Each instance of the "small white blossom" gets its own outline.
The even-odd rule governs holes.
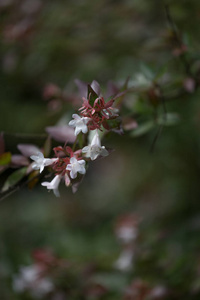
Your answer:
[[[85,166],[85,160],[78,160],[74,157],[73,156],[70,160],[70,164],[67,165],[66,170],[70,170],[70,177],[73,179],[77,177],[77,173],[84,174],[86,173]]]
[[[56,158],[54,159],[44,158],[44,156],[42,152],[38,152],[37,155],[34,155],[30,156],[31,159],[35,161],[32,165],[32,168],[36,170],[40,170],[40,174],[43,171],[45,166],[49,166],[49,165],[53,164],[53,162],[57,160]]]
[[[71,116],[75,119],[69,122],[69,126],[71,126],[75,128],[75,133],[76,137],[80,132],[83,132],[84,134],[88,132],[88,129],[87,124],[90,119],[91,118],[85,117],[80,117],[79,115],[75,114],[74,114]]]
[[[134,253],[132,249],[125,249],[125,251],[124,249],[115,263],[114,265],[118,270],[126,272],[126,271],[130,271],[133,266],[133,263]]]
[[[40,266],[35,264],[34,265],[21,267],[20,269],[20,273],[19,274],[14,276],[13,284],[13,288],[16,292],[20,293],[25,291],[29,291],[32,295],[33,297],[38,298],[43,298],[47,293],[51,292],[54,288],[54,286],[51,280],[45,277],[42,277],[42,271]]]
[[[91,145],[84,147],[82,150],[83,153],[86,153],[86,157],[88,157],[92,159],[90,160],[95,160],[99,155],[103,156],[107,156],[109,154],[107,150],[106,150],[104,146],[101,146],[100,138],[97,129],[96,132],[91,142]]]
[[[56,175],[52,181],[50,182],[42,182],[41,184],[42,186],[46,186],[47,188],[47,189],[51,190],[52,189],[55,195],[55,196],[59,197],[60,195],[58,189],[58,187],[60,183],[61,179],[61,175]]]
[[[128,243],[132,241],[136,240],[136,239],[138,235],[138,230],[136,226],[135,227],[127,226],[122,226],[118,229],[117,234],[118,238],[124,242],[124,243]]]

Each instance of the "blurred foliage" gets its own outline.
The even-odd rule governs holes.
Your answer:
[[[2,300],[22,299],[24,300],[35,299],[28,294],[18,294],[13,289],[13,277],[18,273],[21,266],[33,264],[31,253],[36,249],[50,249],[59,257],[64,259],[72,264],[70,271],[66,274],[57,278],[57,293],[43,298],[52,300],[73,299],[141,299],[134,296],[128,298],[126,290],[133,280],[140,279],[148,283],[150,287],[163,286],[167,289],[167,297],[154,299],[200,299],[200,245],[199,241],[200,225],[200,161],[199,157],[200,147],[200,92],[192,86],[191,77],[178,51],[185,51],[174,46],[174,37],[168,24],[163,1],[150,0],[80,1],[0,0],[1,63],[0,76],[1,85],[0,90],[0,129],[5,132],[6,152],[17,153],[16,144],[28,142],[43,145],[44,139],[34,135],[28,139],[22,134],[35,133],[43,134],[46,126],[54,125],[64,113],[71,115],[72,109],[70,100],[64,103],[61,110],[54,111],[47,109],[48,105],[44,98],[44,87],[50,83],[57,85],[68,95],[75,98],[76,88],[73,80],[78,78],[85,81],[98,80],[105,88],[109,79],[122,85],[130,75],[129,86],[134,86],[136,92],[128,94],[126,105],[123,109],[124,114],[130,111],[136,115],[139,126],[132,133],[121,136],[111,134],[105,137],[105,145],[116,150],[106,158],[95,162],[89,168],[83,184],[74,196],[66,187],[61,188],[61,198],[58,199],[39,186],[31,191],[25,188],[12,195],[1,203],[0,216],[0,295]],[[186,57],[190,64],[190,72],[198,75],[200,63],[199,25],[200,13],[200,2],[196,0],[168,1],[175,24],[181,33],[181,37],[187,49]],[[140,217],[139,235],[136,241],[136,252],[132,269],[127,272],[114,269],[114,264],[123,249],[114,234],[116,220],[120,214],[134,213]],[[92,274],[92,282],[105,286],[108,291],[100,295],[90,295],[83,292],[86,281],[82,273],[84,268],[93,265],[95,270]],[[166,106],[168,126],[164,126],[157,137],[159,126],[165,121],[163,105],[156,109],[160,93],[166,94]],[[149,81],[159,83],[159,88],[146,91],[149,87]],[[8,169],[4,174],[4,182],[10,174]],[[182,90],[180,94],[173,96],[177,89]],[[140,91],[141,81],[145,88]],[[156,136],[156,144],[151,149]],[[9,155],[0,159],[9,159]],[[156,121],[152,123],[152,115]],[[162,90],[158,90],[163,83]]]

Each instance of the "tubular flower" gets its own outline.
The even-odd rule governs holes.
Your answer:
[[[45,166],[48,166],[52,164],[57,160],[56,158],[54,159],[44,158],[44,156],[42,152],[38,152],[37,155],[34,155],[30,156],[31,159],[35,161],[32,166],[32,168],[36,170],[40,170],[40,174],[43,171]]]
[[[71,116],[75,119],[69,122],[69,126],[71,126],[75,128],[75,133],[76,137],[80,132],[83,132],[84,134],[88,132],[88,129],[87,124],[90,119],[91,118],[85,117],[80,117],[79,115],[75,114],[74,114]]]
[[[70,162],[71,163],[67,165],[66,170],[69,170],[70,172],[70,176],[73,180],[74,179],[77,177],[77,173],[84,174],[86,173],[85,166],[85,160],[78,160],[74,157],[71,157]]]
[[[51,190],[52,189],[55,195],[55,196],[59,197],[60,195],[58,188],[59,185],[62,177],[61,175],[56,175],[52,181],[50,182],[45,182],[41,183],[42,186],[46,186],[48,190]]]
[[[107,150],[106,150],[104,146],[101,146],[101,144],[99,136],[97,129],[96,132],[92,140],[91,145],[84,147],[82,150],[83,153],[86,153],[86,157],[92,158],[91,159],[91,160],[95,160],[99,155],[103,156],[107,156],[109,154]]]

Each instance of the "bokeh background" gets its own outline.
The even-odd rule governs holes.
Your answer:
[[[74,194],[63,185],[60,187],[61,197],[57,198],[38,184],[32,191],[25,187],[0,202],[0,300],[28,299],[38,299],[29,292],[19,293],[13,287],[13,279],[21,267],[33,264],[32,252],[38,249],[46,249],[53,252],[55,256],[67,261],[72,266],[66,272],[66,277],[58,276],[55,281],[55,291],[40,298],[54,300],[75,299],[199,299],[200,295],[200,140],[200,97],[198,89],[167,103],[167,110],[177,112],[181,120],[177,125],[163,129],[153,152],[149,152],[156,130],[134,139],[128,132],[122,136],[113,133],[104,139],[104,145],[116,149],[106,158],[92,163],[78,191]],[[1,59],[0,80],[0,128],[5,134],[6,149],[14,154],[18,152],[17,147],[18,143],[35,143],[41,146],[43,140],[29,134],[45,134],[45,126],[54,126],[64,115],[71,115],[74,110],[71,99],[78,97],[78,90],[74,82],[76,78],[89,82],[97,79],[105,92],[108,80],[121,84],[130,76],[130,84],[145,65],[153,72],[157,72],[165,67],[165,72],[171,71],[172,81],[180,85],[187,77],[179,60],[173,53],[168,43],[169,30],[163,1],[149,0],[82,1],[0,0]],[[199,41],[200,4],[198,0],[169,1],[171,13],[184,39],[193,51],[192,58],[198,63],[200,46]],[[116,232],[120,217],[138,219],[127,226],[133,226],[137,236],[134,240],[134,256],[128,268],[116,267],[116,263],[126,247],[117,237]],[[68,100],[63,104],[45,102],[44,87],[52,83],[63,90]],[[93,268],[89,280],[98,285],[100,292],[86,292],[84,288],[85,280],[83,268]],[[145,292],[146,287],[157,289],[153,296]],[[9,174],[8,171],[1,175],[1,186]],[[135,98],[134,93],[129,96],[129,105]],[[126,290],[132,284],[131,297]]]

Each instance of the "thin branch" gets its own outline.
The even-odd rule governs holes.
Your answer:
[[[156,142],[157,142],[159,137],[160,137],[163,127],[161,124],[158,128],[158,130],[154,138],[149,151],[150,153],[154,153],[153,152],[155,149]]]
[[[165,6],[165,10],[167,19],[169,26],[171,29],[173,33],[177,43],[178,47],[182,48],[183,44],[182,39],[181,40],[180,35],[177,29],[177,27],[175,23],[172,18],[170,11],[169,5],[166,4]],[[193,75],[191,71],[191,67],[189,62],[186,57],[184,53],[182,53],[179,57],[185,69],[185,71],[188,76],[193,77]]]
[[[32,139],[45,139],[49,136],[46,134],[33,134],[19,133],[15,133],[3,132],[4,136],[16,137],[17,138]]]

